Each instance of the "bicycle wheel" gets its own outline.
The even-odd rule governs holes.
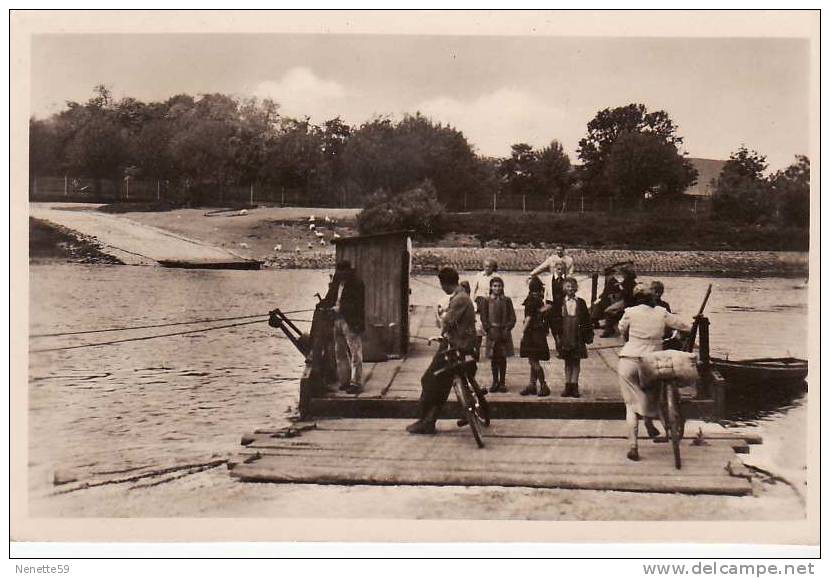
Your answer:
[[[678,390],[674,382],[670,382],[665,385],[664,389],[666,397],[666,407],[668,422],[666,431],[671,440],[673,450],[675,466],[676,469],[681,469],[681,465],[680,444],[684,434],[685,423],[680,410],[680,399]]]
[[[475,402],[473,406],[476,415],[480,421],[485,427],[489,427],[491,422],[489,405],[487,401],[486,397],[476,383],[469,381]]]
[[[481,423],[474,409],[475,402],[471,393],[468,384],[464,382],[463,378],[456,377],[454,381],[453,386],[461,408],[463,418],[466,420],[472,432],[479,449],[484,447],[483,437],[481,431]]]

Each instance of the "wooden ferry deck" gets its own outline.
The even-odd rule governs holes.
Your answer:
[[[559,397],[562,386],[562,361],[554,359],[544,365],[553,396],[542,398],[517,394],[528,383],[529,371],[527,361],[516,356],[508,361],[508,393],[488,394],[493,422],[485,431],[485,448],[478,449],[467,427],[456,426],[459,409],[452,396],[437,424],[438,434],[413,436],[404,427],[416,414],[422,375],[438,346],[426,343],[437,331],[432,307],[413,307],[410,316],[410,349],[403,358],[364,364],[365,391],[358,395],[347,395],[332,387],[324,394],[308,397],[302,421],[288,428],[265,428],[242,436],[243,451],[229,465],[231,475],[243,481],[279,483],[492,486],[506,486],[671,493],[742,495],[752,494],[751,472],[740,461],[737,454],[749,452],[749,444],[762,442],[756,437],[737,435],[715,423],[689,420],[686,426],[687,439],[682,440],[683,469],[675,470],[671,445],[643,440],[640,445],[641,462],[633,462],[625,458],[628,447],[624,419],[624,406],[615,376],[620,339],[596,339],[583,363],[580,381],[581,399]],[[698,399],[695,390],[684,394],[684,413],[687,418],[707,418],[713,415],[715,403],[710,399]],[[480,382],[489,386],[489,363],[484,359],[479,366]],[[518,329],[513,340],[518,345]]]
[[[563,387],[563,362],[554,356],[553,339],[549,337],[552,354],[551,362],[543,362],[547,381],[552,390],[550,397],[520,396],[518,392],[527,385],[529,378],[528,361],[517,356],[508,360],[507,381],[508,393],[487,394],[493,419],[569,418],[584,419],[624,419],[625,411],[618,384],[616,370],[619,348],[622,344],[620,338],[600,338],[598,330],[594,343],[588,346],[590,356],[581,363],[580,398],[563,398],[559,395]],[[389,418],[415,418],[421,389],[420,379],[437,349],[437,344],[428,345],[427,339],[438,334],[433,307],[413,306],[410,318],[410,350],[404,357],[383,362],[364,364],[364,392],[357,395],[346,395],[332,385],[326,394],[310,398],[308,415],[318,417]],[[702,418],[711,416],[714,410],[714,401],[694,399],[695,391],[685,391],[684,413],[689,418]],[[489,360],[479,362],[478,380],[484,387],[490,384]],[[444,417],[453,417],[459,414],[452,395],[444,410]],[[520,330],[514,329],[514,342],[518,353]]]
[[[438,435],[413,437],[404,430],[407,420],[387,419],[323,419],[276,430],[262,429],[242,437],[245,449],[231,465],[231,476],[250,482],[337,484],[509,486],[701,494],[747,495],[752,493],[751,474],[735,454],[749,452],[749,444],[760,443],[758,438],[737,436],[713,424],[687,423],[689,435],[704,431],[702,444],[686,438],[682,443],[683,469],[674,469],[671,445],[643,440],[640,446],[641,462],[626,460],[627,443],[622,422],[603,420],[496,420],[485,431],[485,448],[478,449],[467,428],[458,428],[452,419],[438,421]]]

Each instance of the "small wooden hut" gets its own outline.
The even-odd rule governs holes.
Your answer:
[[[410,238],[407,232],[401,231],[343,238],[334,240],[337,261],[348,260],[365,286],[365,300],[366,330],[363,336],[364,356],[365,361],[385,361],[389,355],[402,355],[407,352],[409,341],[409,310]]]

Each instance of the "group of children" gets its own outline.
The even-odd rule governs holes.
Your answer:
[[[518,393],[523,396],[534,395],[545,397],[551,394],[541,362],[551,359],[547,335],[552,332],[558,357],[564,361],[565,387],[561,393],[561,397],[580,397],[578,385],[581,359],[587,358],[587,344],[593,342],[593,327],[588,307],[584,300],[576,296],[578,285],[574,277],[565,275],[565,265],[555,262],[554,267],[550,299],[546,299],[544,284],[538,276],[532,274],[528,283],[528,294],[523,302],[524,318],[518,355],[529,360],[530,378],[528,385]],[[506,392],[507,358],[515,354],[512,335],[517,319],[512,300],[505,295],[504,280],[496,274],[499,267],[493,259],[486,259],[482,271],[471,284],[464,282],[460,283],[475,302],[477,321],[477,356],[482,351],[491,362],[492,378],[489,392]]]

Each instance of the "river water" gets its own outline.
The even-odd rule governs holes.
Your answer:
[[[61,469],[82,469],[92,474],[127,470],[144,466],[202,462],[238,451],[240,434],[260,427],[286,424],[295,406],[303,359],[290,343],[265,323],[94,347],[37,352],[42,350],[184,331],[228,324],[233,321],[52,337],[34,335],[262,314],[277,306],[285,311],[308,310],[316,303],[315,292],[325,292],[329,272],[309,270],[215,271],[58,263],[33,263],[30,267],[29,448],[30,490],[37,495],[51,488],[52,472]],[[748,279],[665,276],[666,299],[677,313],[691,319],[711,281],[714,289],[706,311],[710,318],[713,354],[733,358],[788,355],[807,357],[807,291],[800,281],[781,278]],[[736,411],[732,425],[755,428],[765,439],[766,460],[787,471],[805,470],[806,398],[797,396],[749,411]],[[442,297],[436,278],[421,276],[412,278],[412,303],[434,304]],[[506,273],[506,291],[518,305],[524,297],[524,278],[521,274]],[[590,280],[580,277],[580,296],[590,298]],[[306,328],[310,311],[290,315]]]

